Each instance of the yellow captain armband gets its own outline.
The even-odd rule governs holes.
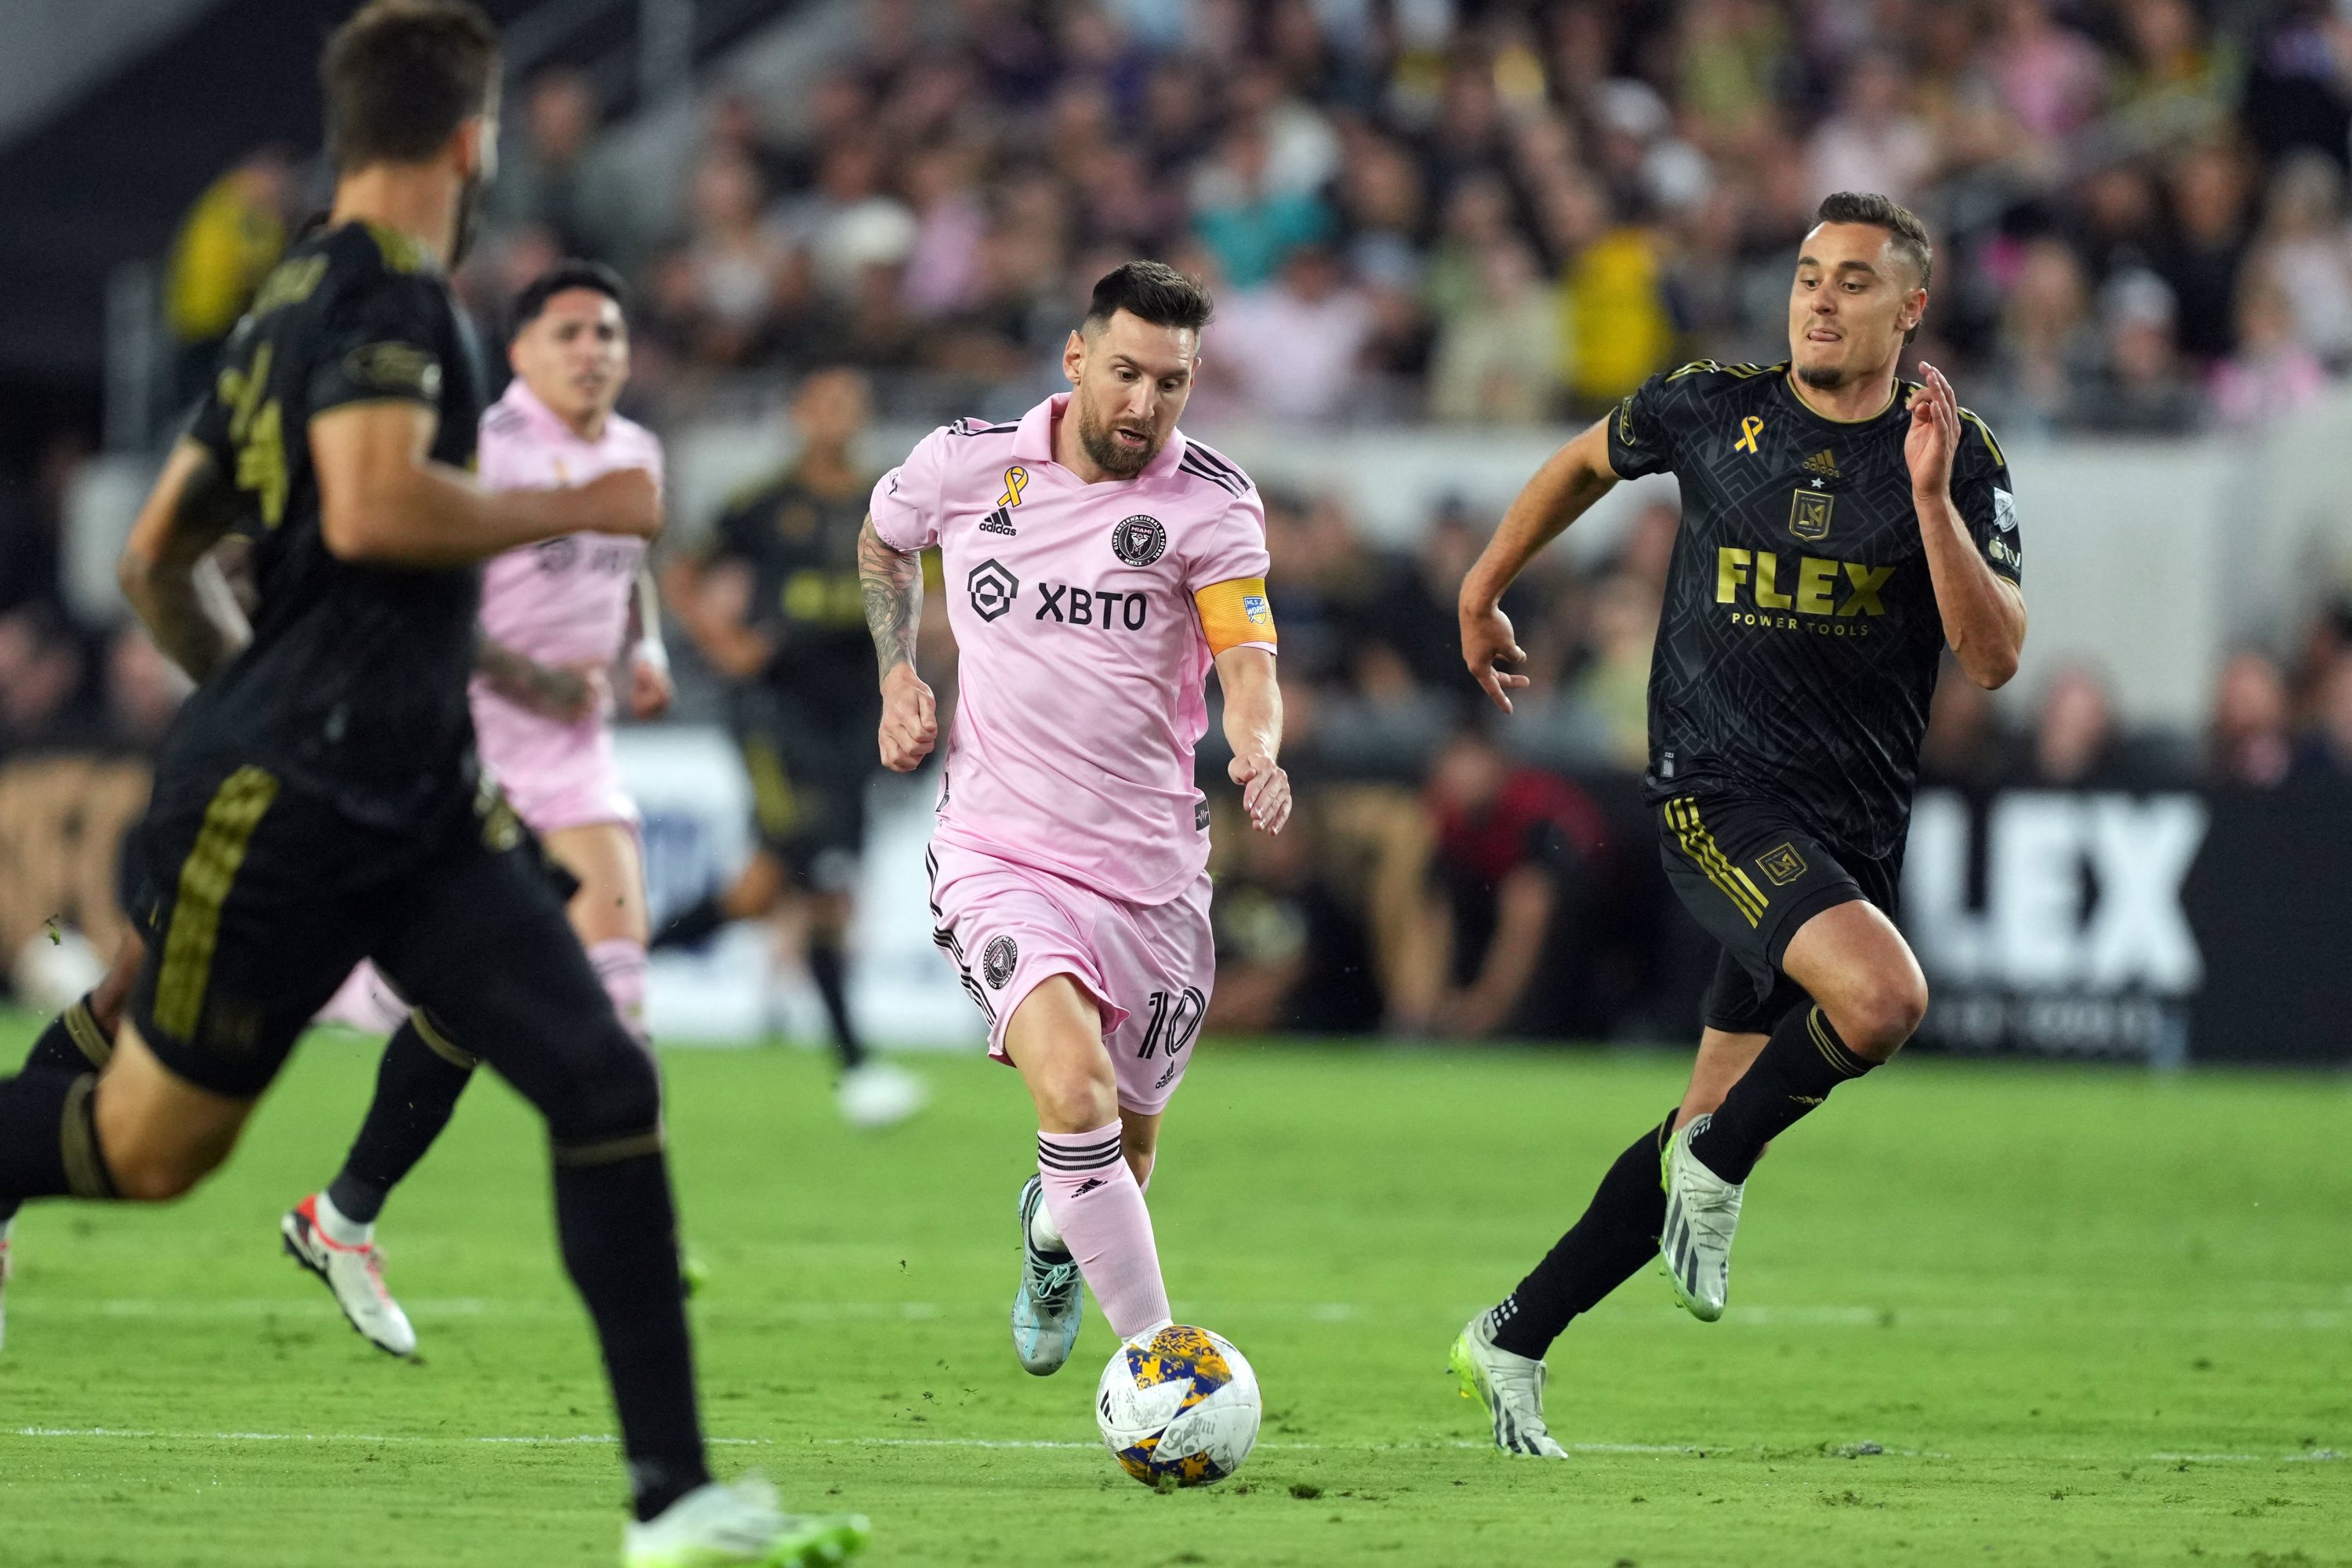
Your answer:
[[[1212,584],[1196,591],[1194,597],[1202,628],[1213,657],[1232,647],[1248,644],[1275,645],[1278,639],[1264,578],[1244,578]]]

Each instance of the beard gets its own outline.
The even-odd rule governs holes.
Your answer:
[[[1139,473],[1164,448],[1165,437],[1150,440],[1139,450],[1119,445],[1108,423],[1099,419],[1090,399],[1082,392],[1076,396],[1078,422],[1077,432],[1080,444],[1089,458],[1107,473],[1120,479],[1131,479]]]
[[[1848,374],[1843,366],[1801,366],[1795,371],[1799,380],[1807,385],[1818,390],[1833,390],[1844,384]]]

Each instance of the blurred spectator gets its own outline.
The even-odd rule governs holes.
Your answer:
[[[0,755],[58,739],[79,728],[74,706],[84,687],[89,664],[79,641],[52,608],[37,601],[0,617]]]
[[[2087,395],[2076,404],[2073,423],[2083,428],[2124,435],[2179,434],[2196,427],[2203,406],[2175,347],[2178,308],[2169,288],[2151,272],[2133,271],[2115,277],[2101,291],[2103,340],[2098,374]]]
[[[1213,912],[1217,951],[1216,984],[1205,1026],[1213,1033],[1359,1033],[1379,1026],[1382,1001],[1374,978],[1370,936],[1356,908],[1340,897],[1317,863],[1318,821],[1311,805],[1303,806],[1279,836],[1242,830],[1235,835],[1234,863],[1220,874]]]
[[[2300,344],[2333,370],[2352,364],[2352,228],[2347,228],[2344,209],[2344,175],[2339,163],[2316,152],[2302,152],[2284,163],[2273,177],[2250,269],[2260,271],[2275,288],[2275,297],[2289,311],[2288,328]]]
[[[1927,125],[1910,111],[1906,100],[1909,87],[1900,61],[1886,54],[1873,50],[1849,64],[1843,73],[1840,109],[1816,130],[1807,154],[1814,198],[1840,191],[1878,192],[1908,204],[1934,168],[1936,151]]]
[[[31,484],[0,480],[0,615],[32,605],[44,605],[62,614],[66,605],[59,575],[65,500],[70,486],[88,458],[78,437],[58,434],[42,445]]]
[[[181,222],[167,265],[164,287],[164,317],[177,349],[174,380],[174,406],[189,402],[207,385],[221,345],[286,247],[288,209],[292,200],[292,172],[283,153],[273,148],[257,151],[223,174],[202,193]]]
[[[1919,762],[1920,784],[1957,789],[1973,796],[1985,795],[1997,785],[2010,768],[2010,759],[1990,694],[1968,677],[1947,656],[1931,701],[1928,727],[1923,740]]]
[[[2285,292],[2264,268],[2250,274],[2239,306],[2238,350],[2214,370],[2210,387],[2215,414],[2222,424],[2242,428],[2266,424],[2315,402],[2327,384],[2326,372],[2318,358],[2295,335],[2294,309]]]
[[[1210,374],[1224,374],[1225,384],[1250,412],[1284,419],[1326,421],[1350,412],[1361,384],[1363,357],[1376,324],[1370,300],[1349,281],[1332,250],[1313,244],[1295,250],[1282,266],[1279,279],[1269,287],[1238,293],[1221,304],[1215,352],[1206,359]]]
[[[2037,721],[2030,762],[2030,781],[2049,787],[2087,787],[2101,782],[2116,752],[2119,741],[2105,685],[2096,676],[2077,666],[2060,669],[2045,690]]]
[[[1430,415],[1440,421],[1492,425],[1532,425],[1550,417],[1556,409],[1560,358],[1558,302],[1539,279],[1532,249],[1517,239],[1498,239],[1480,258],[1480,292],[1476,303],[1458,312],[1439,330],[1431,374]]]
[[[2286,777],[2294,759],[2289,730],[2290,704],[2284,677],[2275,662],[2257,652],[2240,652],[2224,665],[2217,684],[2205,771],[2210,783],[2260,789],[2273,788]]]
[[[2240,159],[2227,147],[2207,145],[2196,148],[2176,162],[2169,173],[2173,237],[2157,259],[2155,268],[2170,289],[2175,306],[2176,344],[2182,353],[2208,363],[2227,353],[2233,345],[2234,310],[2239,275],[2248,245],[2246,173]]]
[[[2074,417],[2081,386],[2095,367],[2099,352],[2096,334],[2088,319],[2084,280],[2073,251],[2053,237],[2028,244],[2018,265],[2003,311],[1996,367],[2010,394],[2012,418],[2021,424],[2062,424]]]
[[[1665,365],[1674,350],[1674,331],[1664,292],[1664,267],[1660,238],[1645,227],[1625,224],[1602,234],[1574,257],[1563,279],[1561,292],[1569,349],[1568,378],[1577,405],[1586,412],[1596,411],[1634,390],[1642,381]]]
[[[1662,605],[1661,585],[1625,571],[1611,575],[1594,588],[1589,607],[1591,658],[1576,685],[1577,697],[1601,721],[1607,739],[1607,761],[1619,767],[1639,771],[1648,763],[1648,679]]]
[[[761,188],[755,166],[739,154],[722,153],[710,156],[695,172],[692,192],[692,231],[685,247],[667,259],[659,275],[655,302],[664,331],[686,343],[695,357],[708,363],[734,364],[751,360],[802,282],[792,248],[761,216]]]
[[[1271,140],[1262,124],[1246,121],[1227,131],[1217,160],[1203,165],[1192,183],[1196,230],[1216,258],[1222,278],[1235,289],[1253,289],[1275,276],[1294,249],[1325,239],[1334,226],[1331,212],[1312,191],[1280,188],[1273,179]]]
[[[183,671],[163,655],[142,626],[131,622],[116,630],[107,647],[105,734],[110,744],[152,758],[193,685]]]
[[[1482,729],[1471,726],[1458,730],[1433,763],[1425,805],[1437,830],[1418,961],[1399,980],[1390,1005],[1392,1026],[1409,1034],[1441,1029],[1449,1036],[1476,1038],[1509,1030],[1541,1005],[1539,980],[1548,949],[1564,929],[1580,864],[1606,837],[1605,821],[1588,797],[1563,778],[1511,761]]]
[[[2352,651],[2338,651],[2321,670],[2313,696],[2311,730],[2296,752],[2291,772],[2300,777],[2352,778]]]
[[[498,173],[487,196],[488,216],[501,228],[535,226],[551,233],[562,255],[589,256],[631,269],[644,261],[654,226],[638,216],[639,205],[593,142],[602,116],[593,85],[584,72],[560,67],[537,77],[524,93],[519,135],[506,139]]]
[[[1997,7],[1998,30],[1985,55],[1990,74],[2009,113],[2028,135],[2043,143],[2061,142],[2086,125],[2102,108],[2107,72],[2096,48],[2081,34],[2056,22],[2047,0],[2003,0]]]
[[[920,230],[915,215],[883,189],[885,161],[881,147],[863,138],[839,142],[824,154],[814,190],[781,204],[774,219],[782,236],[807,255],[816,287],[835,304],[856,294],[860,275],[869,265],[895,266],[907,260]],[[739,165],[751,171],[749,159]]]

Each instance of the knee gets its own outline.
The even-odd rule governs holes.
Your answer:
[[[1042,1124],[1050,1131],[1088,1131],[1118,1121],[1116,1079],[1106,1053],[1097,1053],[1097,1060],[1066,1060],[1055,1062],[1039,1072],[1032,1086]]]
[[[661,1089],[657,1069],[649,1053],[627,1036],[616,1016],[605,1024],[597,1047],[560,1103],[545,1108],[550,1133],[560,1143],[590,1142],[646,1131],[659,1124],[661,1113]]]
[[[1905,973],[1876,976],[1843,999],[1830,1019],[1849,1048],[1860,1056],[1882,1061],[1891,1058],[1914,1034],[1925,1017],[1928,998],[1925,980],[1915,968]]]
[[[109,1146],[102,1151],[109,1177],[119,1198],[126,1202],[156,1203],[171,1201],[188,1194],[219,1162],[200,1152],[147,1148],[135,1142],[120,1150]]]

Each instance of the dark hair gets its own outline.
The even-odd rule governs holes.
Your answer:
[[[499,77],[498,37],[490,23],[470,0],[372,0],[331,35],[320,63],[330,156],[339,173],[348,173],[378,163],[421,163],[432,157],[469,117],[487,111]]]
[[[1097,280],[1083,324],[1089,329],[1107,322],[1120,310],[1153,325],[1199,331],[1211,318],[1214,303],[1202,282],[1159,261],[1137,260],[1125,263]]]
[[[623,281],[614,269],[602,262],[569,258],[538,277],[518,293],[509,311],[508,337],[511,340],[541,315],[554,294],[574,289],[590,289],[609,297],[625,314],[629,302]]]
[[[1918,287],[1927,288],[1932,273],[1933,247],[1925,226],[1916,215],[1883,194],[1842,192],[1824,197],[1816,213],[1817,223],[1857,224],[1880,227],[1889,232],[1896,250],[1918,271]]]

